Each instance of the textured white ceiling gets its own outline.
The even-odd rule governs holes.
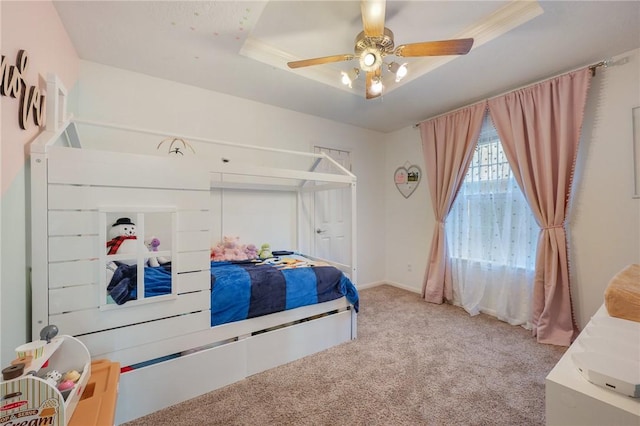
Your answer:
[[[322,65],[294,72],[287,69],[282,58],[301,59],[353,52],[354,38],[362,28],[359,1],[330,1],[64,1],[53,3],[81,58],[270,104],[383,132],[389,132],[492,95],[640,47],[640,1],[539,1],[544,12],[523,22],[501,35],[496,35],[475,46],[470,53],[434,67],[424,66],[422,58],[409,59],[409,67],[415,71],[407,83],[388,91],[380,98],[365,101],[361,84],[350,90],[332,83],[331,76],[356,65],[352,62]],[[386,26],[394,32],[396,44],[455,38],[471,30],[479,30],[491,15],[512,1],[403,1],[387,0]]]

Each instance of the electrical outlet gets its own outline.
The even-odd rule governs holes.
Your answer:
[[[412,266],[411,264],[407,264],[407,272],[412,272]]]

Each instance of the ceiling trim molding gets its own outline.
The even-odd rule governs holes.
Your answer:
[[[514,0],[508,4],[499,9],[480,22],[473,25],[452,37],[455,38],[474,38],[474,44],[470,53],[487,42],[491,41],[517,27],[542,14],[543,10],[538,1]],[[410,62],[410,72],[401,83],[406,83],[439,67],[461,56],[442,56],[440,57],[431,57],[423,58]]]
[[[331,65],[290,69],[286,64],[291,61],[296,61],[302,59],[249,35],[245,41],[239,53],[247,57],[275,67],[359,96],[363,96],[364,83],[359,79],[355,81],[351,88],[342,84],[340,80],[340,70]],[[513,0],[507,4],[491,14],[457,34],[451,37],[452,39],[463,38],[474,38],[474,44],[470,53],[477,48],[538,16],[544,12],[537,0]],[[461,56],[439,56],[437,57],[413,58],[408,64],[410,72],[401,82],[385,81],[384,93],[388,94],[395,89]]]

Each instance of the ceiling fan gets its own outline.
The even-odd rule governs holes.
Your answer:
[[[469,52],[474,42],[473,38],[421,42],[409,44],[404,44],[394,48],[394,37],[392,31],[385,27],[385,0],[361,0],[361,7],[362,21],[364,30],[358,34],[355,41],[354,54],[343,54],[288,62],[287,64],[291,69],[317,65],[359,59],[359,69],[355,68],[348,81],[355,79],[361,70],[366,71],[366,99],[376,98],[382,94],[382,65],[396,69],[400,67],[397,63],[387,64],[382,61],[386,55],[394,55],[400,57],[411,57],[457,55],[463,55]]]

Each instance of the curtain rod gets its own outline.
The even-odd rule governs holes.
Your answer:
[[[446,112],[423,120],[419,123],[414,124],[413,127],[415,128],[419,127],[420,123],[426,121],[434,119],[456,111],[461,110],[477,103],[490,100],[507,94],[508,93],[519,90],[566,74],[585,68],[584,66],[578,68],[555,75],[556,76],[549,77],[539,80],[536,82],[529,83],[523,86],[503,92],[497,95],[457,108],[451,111]],[[591,72],[593,78],[596,74],[596,69],[600,67],[609,67],[612,63],[612,59],[606,59],[596,63],[588,66],[588,68]]]

